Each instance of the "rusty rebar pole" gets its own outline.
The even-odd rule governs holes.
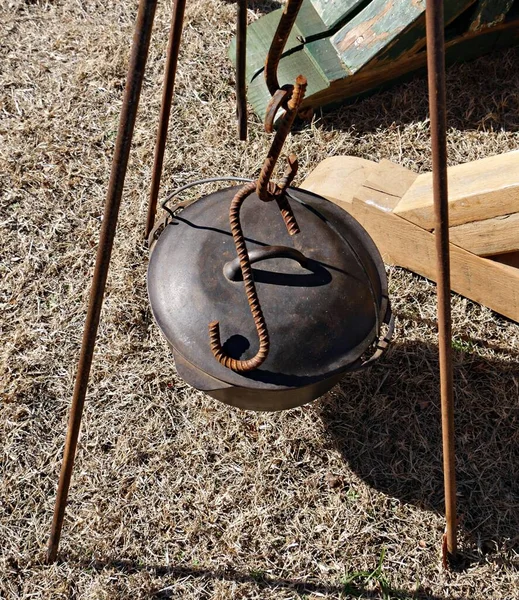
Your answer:
[[[140,0],[133,41],[128,73],[115,148],[92,284],[70,414],[67,434],[47,555],[47,562],[52,562],[56,559],[76,450],[85,399],[110,260],[131,145],[136,116],[150,41],[157,0]]]
[[[178,59],[183,27],[186,0],[175,0],[173,8],[169,36],[161,107],[156,141],[150,193],[145,231],[146,241],[154,225],[158,198],[163,167],[163,162],[169,124]]]
[[[284,49],[302,4],[303,0],[288,0],[285,6],[269,49],[265,65],[265,82],[272,97],[280,87],[277,74],[278,66]]]
[[[453,557],[457,550],[456,488],[455,467],[454,406],[451,329],[450,279],[448,193],[447,174],[446,97],[445,64],[444,19],[443,0],[427,0],[426,9],[426,26],[428,77],[433,171],[433,193],[436,219],[435,232],[437,259],[437,283],[439,351],[443,450],[444,479],[446,522],[446,542],[447,552]]]
[[[237,5],[237,25],[236,48],[236,98],[239,138],[242,142],[247,139],[247,112],[246,89],[246,49],[247,27],[247,0],[238,0]]]

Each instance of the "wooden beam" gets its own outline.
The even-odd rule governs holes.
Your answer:
[[[393,62],[404,56],[413,54],[425,46],[425,0],[372,0],[367,6],[342,27],[331,39],[342,62],[353,74],[362,69],[369,68],[371,62]],[[445,24],[450,23],[476,0],[449,0],[445,5]]]
[[[454,244],[463,248],[479,256],[490,256],[519,251],[519,211],[517,213],[469,223],[450,228],[450,241]],[[519,210],[519,204],[516,208]]]
[[[436,255],[434,234],[392,212],[393,205],[399,206],[397,189],[401,178],[389,176],[389,166],[386,161],[382,171],[377,175],[376,164],[361,164],[369,175],[363,185],[349,179],[348,172],[352,166],[351,157],[334,157],[333,167],[325,164],[331,159],[324,160],[308,177],[309,188],[304,181],[302,187],[326,197],[343,208],[361,223],[373,239],[386,263],[403,267],[435,281],[436,277]],[[451,243],[451,284],[453,290],[507,317],[519,322],[519,268],[478,256]],[[395,175],[402,172],[402,167],[393,165]],[[341,158],[346,161],[347,168],[341,169]]]
[[[330,157],[321,162],[317,168],[306,177],[303,187],[309,191],[321,195],[329,195],[333,197],[340,196],[343,203],[347,203],[352,202],[354,194],[359,186],[362,185],[372,171],[377,169],[378,163],[357,157],[345,156],[337,156],[335,157]]]
[[[436,255],[434,234],[391,213],[384,213],[375,206],[378,192],[362,186],[351,204],[343,205],[339,199],[334,199],[365,227],[379,249],[385,262],[408,269],[433,281],[436,281]],[[477,256],[452,244],[450,248],[451,268],[451,286],[452,290],[501,314],[519,322],[519,269]]]
[[[305,0],[279,65],[280,84],[291,83],[299,73],[304,74],[308,81],[308,87],[302,108],[330,105],[367,95],[409,79],[424,71],[426,61],[425,42],[424,15],[405,21],[407,8],[401,9],[399,5],[391,14],[383,16],[400,22],[402,29],[398,35],[388,28],[387,46],[383,46],[384,26],[380,20],[380,11],[376,23],[372,28],[374,47],[364,47],[365,41],[361,32],[364,26],[358,16],[363,12],[365,18],[374,13],[365,10],[373,3],[335,0]],[[264,64],[270,43],[279,19],[280,11],[273,11],[248,26],[247,62],[248,98],[256,113],[263,119],[270,95],[263,79]],[[476,30],[470,30],[446,40],[446,59],[448,64],[474,58],[497,48],[513,46],[519,43],[519,18],[515,16],[496,25]],[[352,60],[346,63],[332,41],[342,44],[360,32],[355,39],[361,46],[347,49],[346,54],[351,53]],[[446,20],[453,18],[474,0],[460,2],[445,2]],[[235,44],[233,40],[229,52],[230,60],[235,61]],[[385,2],[376,1],[381,12]],[[338,11],[343,11],[344,23]],[[324,6],[331,11],[325,15]],[[404,22],[409,22],[407,30]]]
[[[419,175],[406,168],[396,164],[386,159],[382,159],[375,168],[370,169],[368,176],[363,184],[364,186],[386,194],[395,200],[386,203],[386,208],[391,205],[391,211],[395,207],[403,196],[409,189]]]
[[[492,27],[503,22],[505,19],[508,12],[511,8],[515,0],[479,0],[471,21],[469,29],[472,31],[476,31],[485,28]]]
[[[449,217],[451,226],[512,214],[519,210],[519,150],[448,168],[448,176],[449,196]],[[432,173],[426,173],[418,177],[395,209],[395,214],[428,230],[432,230],[434,226],[434,208],[432,198]]]

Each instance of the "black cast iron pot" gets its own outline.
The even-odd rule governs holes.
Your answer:
[[[258,369],[243,373],[230,370],[215,360],[209,342],[208,323],[219,320],[224,350],[235,359],[247,359],[255,355],[259,342],[245,293],[236,251],[229,223],[229,206],[238,188],[231,187],[203,197],[171,216],[153,244],[148,271],[148,290],[152,311],[158,325],[172,348],[178,373],[187,383],[221,401],[245,409],[272,411],[300,406],[324,394],[349,371],[365,367],[381,354],[391,336],[392,326],[385,269],[378,250],[367,233],[356,220],[332,202],[306,191],[290,187],[288,198],[301,232],[293,237],[289,235],[275,202],[263,203],[253,193],[241,207],[241,220],[253,269],[255,283],[270,335],[270,349],[267,359]],[[383,322],[390,323],[388,336],[380,336]]]

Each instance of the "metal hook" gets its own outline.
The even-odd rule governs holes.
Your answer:
[[[271,184],[270,178],[305,92],[307,79],[299,75],[294,86],[294,92],[288,104],[286,114],[277,132],[265,161],[258,181],[249,183],[242,187],[233,198],[230,208],[230,226],[239,260],[242,276],[249,305],[254,321],[259,339],[259,349],[253,358],[246,360],[234,359],[225,352],[221,343],[219,321],[214,321],[209,324],[210,345],[214,356],[225,367],[238,372],[244,372],[256,369],[266,360],[270,347],[269,334],[254,282],[251,263],[240,221],[240,210],[244,201],[255,191],[260,199],[264,201],[276,200],[289,234],[294,235],[300,232],[294,215],[285,195],[285,191],[297,173],[297,159],[295,155],[290,155],[285,173],[279,184]]]
[[[253,358],[246,360],[235,359],[226,354],[221,344],[219,322],[215,320],[209,324],[210,343],[213,354],[218,361],[226,367],[238,372],[243,372],[256,369],[264,362],[268,355],[270,344],[267,327],[254,282],[251,263],[249,257],[239,216],[240,210],[243,203],[256,189],[256,183],[252,182],[242,187],[232,200],[230,210],[230,220],[232,233],[238,255],[247,297],[256,328],[260,343],[258,351]]]
[[[265,130],[270,133],[273,131],[275,116],[280,108],[286,108],[293,92],[293,86],[290,85],[280,86],[277,74],[279,63],[285,46],[298,14],[303,0],[288,0],[283,11],[266,58],[264,75],[266,83],[272,98],[267,107],[265,119]]]

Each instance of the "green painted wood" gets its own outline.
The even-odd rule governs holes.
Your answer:
[[[282,11],[278,10],[271,13],[259,19],[247,27],[247,51],[246,72],[247,80],[251,81],[258,72],[263,70],[266,57],[279,22],[280,15]],[[302,43],[298,38],[303,35],[296,23],[290,34],[285,49],[285,53],[295,49],[302,49]],[[236,45],[236,40],[233,38],[229,50],[229,55],[232,61],[235,62]]]
[[[508,12],[512,7],[514,0],[479,0],[478,2],[470,24],[470,30],[475,31],[484,28],[494,26],[504,21]]]
[[[351,73],[340,59],[334,47],[329,38],[325,38],[304,44],[304,52],[313,60],[315,64],[320,70],[325,78],[330,82],[342,79],[347,76],[351,75]]]
[[[397,60],[401,57],[423,50],[426,46],[425,4],[427,2],[424,0],[424,9],[420,18],[415,21],[412,26],[402,31],[401,35],[397,36],[394,42],[387,45],[385,49],[380,53],[376,60],[379,62],[385,62]],[[447,26],[454,21],[468,9],[477,0],[444,0],[444,23]],[[405,0],[413,2],[415,0]]]
[[[309,55],[305,52],[299,52],[294,54],[290,54],[281,59],[278,69],[278,78],[281,86],[285,84],[293,84],[298,74],[303,74],[307,78],[308,84],[306,94],[306,98],[317,94],[329,87],[329,82],[323,75],[321,69],[317,68],[315,63]],[[262,73],[250,82],[248,88],[248,99],[255,111],[262,121],[264,120],[267,104],[270,99],[270,94],[266,85],[263,73]]]
[[[340,58],[353,73],[370,65],[371,61],[383,62],[394,61],[407,54],[418,51],[425,46],[425,14],[426,0],[374,0],[343,27],[332,38],[332,42],[337,49]],[[447,0],[445,4],[445,24],[450,23],[472,4],[476,0]]]
[[[394,43],[401,34],[414,26],[423,17],[425,10],[425,0],[373,0],[359,13],[332,37],[332,43],[336,48],[340,58],[347,68],[354,74],[374,59],[390,44]]]
[[[278,76],[281,84],[292,83],[299,74],[307,76],[308,86],[304,106],[329,106],[371,93],[377,89],[388,87],[398,81],[408,79],[424,67],[426,58],[425,49],[425,0],[342,0],[334,2],[323,0],[304,0],[302,7],[280,63]],[[445,0],[445,13],[447,46],[446,51],[447,61],[468,60],[497,48],[519,44],[519,14],[494,26],[488,8],[498,12],[497,5],[509,11],[512,0]],[[264,82],[264,63],[282,11],[277,10],[261,18],[248,27],[247,61],[248,97],[256,113],[263,119],[270,96]],[[469,28],[478,11],[490,22],[486,26],[474,31]],[[341,3],[347,16],[346,23],[342,20],[337,8]],[[330,25],[336,17],[340,25],[334,30]],[[233,42],[229,53],[234,62],[235,54]]]
[[[346,18],[353,12],[361,8],[369,2],[369,0],[312,0],[313,7],[327,29],[331,29]]]
[[[304,39],[315,36],[327,36],[329,26],[324,22],[316,8],[312,0],[305,0],[302,4],[296,20],[296,24]]]
[[[426,76],[426,53],[422,52],[412,61],[408,60],[401,70],[391,69],[390,77],[382,78],[385,69],[378,69],[378,76],[369,77],[364,73],[365,84],[358,86],[354,86],[351,90],[347,87],[349,82],[353,83],[361,74],[333,82],[325,92],[325,97],[321,91],[320,96],[312,98],[307,97],[308,103],[314,106],[319,106],[328,111],[343,105],[359,101],[378,92],[390,89],[396,85],[408,82],[419,76]],[[480,36],[467,38],[463,36],[453,41],[446,49],[446,65],[450,66],[456,63],[473,60],[500,48],[506,48],[519,45],[519,19],[511,23],[509,29],[495,32],[490,28],[486,29]]]

